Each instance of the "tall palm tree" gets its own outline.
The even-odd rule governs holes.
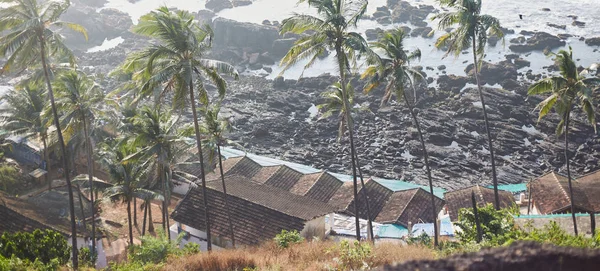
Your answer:
[[[282,73],[302,60],[308,60],[303,69],[309,69],[320,56],[324,56],[327,51],[335,51],[339,72],[342,102],[348,104],[348,94],[346,89],[347,75],[351,72],[350,68],[355,66],[357,58],[362,54],[371,54],[367,43],[359,33],[350,31],[351,29],[356,27],[358,21],[366,11],[368,1],[324,0],[300,0],[299,3],[307,2],[309,6],[317,8],[318,16],[305,15],[297,14],[283,21],[280,31],[282,35],[287,33],[302,34],[310,30],[311,35],[305,35],[296,42],[280,62],[284,67]],[[355,159],[356,155],[353,129],[348,129],[349,136],[354,188],[355,208],[356,237],[360,241],[360,228],[358,214],[358,192],[356,163]],[[346,110],[346,122],[349,123],[351,118],[350,112]]]
[[[322,112],[322,113],[319,119],[325,119],[337,114],[339,119],[338,138],[338,142],[339,142],[347,129],[353,129],[353,119],[350,117],[350,125],[347,124],[346,109],[350,108],[351,113],[361,110],[366,110],[363,108],[356,108],[354,105],[354,89],[350,83],[347,83],[346,89],[348,93],[348,101],[345,105],[343,98],[342,89],[340,83],[337,82],[330,86],[328,91],[321,93],[321,97],[325,99],[325,102],[316,106],[318,110]],[[355,157],[357,171],[358,171],[361,183],[361,192],[366,205],[367,227],[369,238],[373,241],[373,236],[372,218],[370,210],[370,206],[366,189],[359,162],[358,156]],[[360,215],[355,212],[356,217]]]
[[[226,142],[224,135],[229,129],[229,123],[225,120],[219,118],[219,114],[221,106],[221,102],[219,100],[212,108],[208,105],[205,106],[203,110],[204,122],[202,123],[201,130],[203,134],[207,136],[206,140],[203,144],[210,149],[216,149],[216,155],[218,158],[219,168],[222,184],[224,201],[227,214],[228,223],[232,245],[235,249],[235,237],[233,225],[231,217],[231,213],[224,175],[222,161],[221,148],[222,144]]]
[[[422,148],[431,196],[432,217],[434,224],[434,246],[438,247],[438,230],[436,221],[437,217],[435,205],[435,196],[433,193],[433,184],[426,146],[418,119],[414,109],[414,105],[410,100],[406,92],[406,87],[411,87],[415,90],[413,82],[417,80],[422,80],[423,76],[416,70],[409,67],[411,61],[420,59],[421,53],[419,49],[410,52],[405,50],[403,42],[406,36],[402,29],[399,28],[381,33],[378,41],[371,44],[374,49],[382,51],[382,56],[375,60],[373,65],[369,66],[361,78],[370,77],[370,81],[365,87],[364,91],[368,93],[381,83],[387,81],[382,101],[382,105],[386,104],[392,97],[395,93],[397,100],[403,99],[408,107],[418,132]]]
[[[57,95],[56,106],[62,114],[63,133],[65,134],[66,141],[73,145],[73,142],[81,142],[86,153],[87,165],[87,175],[89,179],[90,197],[91,203],[92,231],[91,235],[92,243],[92,252],[95,253],[96,246],[95,231],[96,226],[94,221],[95,217],[95,208],[93,172],[93,150],[92,141],[90,136],[93,129],[93,123],[99,113],[97,112],[104,99],[104,94],[97,84],[95,84],[93,80],[82,73],[74,71],[71,71],[60,74],[57,78],[54,85]]]
[[[146,74],[147,79],[140,90],[140,96],[147,96],[153,93],[156,85],[163,85],[163,92],[173,91],[174,108],[182,108],[186,101],[191,106],[200,165],[200,171],[205,211],[205,225],[207,237],[207,250],[212,250],[209,209],[206,194],[206,184],[204,168],[204,163],[196,104],[197,99],[204,102],[208,96],[203,84],[204,78],[212,81],[221,95],[225,93],[227,83],[221,74],[226,74],[237,78],[238,74],[234,67],[227,63],[203,58],[206,52],[211,48],[213,32],[208,26],[201,26],[196,23],[193,15],[184,11],[171,12],[167,7],[162,7],[141,17],[138,24],[132,28],[134,33],[156,39],[160,42],[151,46],[129,58],[127,62],[133,64],[145,61],[146,65],[141,74]],[[189,93],[189,100],[184,99]]]
[[[59,21],[59,17],[66,11],[70,4],[69,0],[63,1],[49,1],[41,4],[36,0],[0,0],[1,3],[9,6],[0,10],[0,33],[4,34],[0,38],[0,56],[8,58],[1,70],[0,74],[14,70],[23,70],[32,65],[40,63],[43,69],[55,126],[57,130],[57,135],[62,154],[62,161],[66,174],[65,178],[67,183],[69,198],[71,223],[72,253],[73,268],[78,269],[78,258],[76,226],[73,195],[68,168],[66,148],[64,142],[62,132],[60,128],[59,117],[54,101],[54,96],[48,72],[48,57],[57,56],[65,56],[73,66],[76,58],[63,42],[61,35],[54,30],[66,27],[81,33],[87,38],[87,34],[83,26],[67,22]]]
[[[152,166],[155,170],[155,175],[159,182],[164,198],[162,209],[163,209],[163,229],[168,231],[169,226],[168,217],[168,209],[172,187],[171,180],[171,163],[178,154],[179,145],[184,144],[184,139],[178,131],[177,118],[171,115],[170,111],[165,110],[161,110],[159,106],[153,107],[143,106],[133,118],[133,125],[134,137],[132,144],[140,149],[130,155],[129,159],[143,159],[152,161]]]
[[[432,20],[439,19],[438,28],[441,30],[456,26],[454,30],[441,36],[434,45],[438,48],[447,48],[446,56],[452,53],[457,57],[462,51],[471,47],[474,61],[474,75],[477,84],[479,96],[481,101],[487,136],[488,146],[491,158],[492,174],[492,178],[494,189],[494,206],[498,211],[500,207],[499,202],[498,186],[494,153],[489,123],[487,114],[485,101],[479,77],[479,73],[480,61],[484,54],[488,36],[496,36],[503,39],[504,35],[498,19],[489,15],[481,14],[482,0],[437,0],[443,6],[454,9],[452,12],[441,13],[433,16]]]
[[[538,121],[548,114],[553,107],[555,109],[560,118],[556,131],[557,135],[564,133],[565,146],[564,153],[565,158],[573,223],[575,235],[578,235],[577,223],[575,215],[575,211],[570,164],[568,149],[568,136],[571,112],[578,107],[585,113],[590,124],[596,129],[594,101],[593,95],[594,91],[600,84],[600,78],[594,77],[586,78],[587,70],[578,71],[577,66],[573,58],[572,50],[569,46],[569,51],[561,50],[557,53],[553,54],[555,62],[558,66],[560,70],[560,75],[546,78],[539,81],[531,85],[528,90],[528,95],[536,95],[550,93],[551,95],[536,106],[539,111],[539,117]]]
[[[24,85],[13,92],[10,92],[1,98],[8,104],[7,108],[0,109],[0,119],[3,121],[2,128],[14,134],[22,136],[26,138],[37,138],[41,139],[43,146],[43,158],[48,172],[45,177],[47,183],[50,191],[52,185],[49,177],[50,173],[50,165],[48,145],[48,131],[47,120],[43,119],[43,113],[47,105],[47,100],[44,96],[46,95],[44,89],[34,84],[30,83]]]
[[[127,204],[129,235],[130,244],[133,244],[133,231],[132,220],[131,203],[134,198],[149,199],[155,199],[164,201],[164,197],[156,192],[142,188],[144,185],[144,180],[149,174],[148,170],[150,169],[148,160],[144,161],[132,159],[128,159],[129,156],[137,152],[136,147],[127,140],[123,140],[108,152],[107,158],[103,160],[108,168],[111,180],[115,185],[105,190],[105,197],[109,198],[113,200],[120,199]]]

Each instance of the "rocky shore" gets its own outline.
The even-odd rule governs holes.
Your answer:
[[[349,173],[350,164],[346,141],[336,142],[337,128],[336,120],[317,120],[319,116],[308,110],[322,102],[319,94],[335,81],[335,77],[324,75],[317,77],[292,80],[279,77],[271,80],[255,76],[244,76],[238,81],[231,81],[223,112],[233,124],[230,138],[243,145],[247,151],[304,164],[341,173]],[[484,62],[481,71],[483,82],[488,86],[485,90],[498,168],[498,178],[501,183],[520,183],[549,170],[563,170],[563,140],[553,133],[557,120],[555,115],[537,124],[537,112],[533,111],[540,98],[526,96],[527,85],[556,70],[552,64],[540,70],[533,70],[527,56],[533,52],[539,53],[544,50],[554,50],[565,45],[565,39],[570,38],[597,50],[600,45],[600,38],[571,37],[568,33],[556,35],[544,32],[516,31],[506,29],[509,39],[501,61]],[[419,87],[418,114],[423,126],[430,156],[435,186],[452,189],[474,184],[491,184],[491,169],[480,105],[472,77],[472,66],[466,62],[456,64],[466,66],[463,73],[447,74],[445,65],[427,65],[421,68],[427,79],[427,84]],[[354,85],[357,90],[356,102],[369,109],[356,115],[358,151],[365,175],[398,179],[427,184],[417,134],[405,104],[393,102],[387,107],[380,107],[380,89],[367,97],[359,91],[365,83],[354,79]],[[80,60],[78,65],[88,73],[101,76],[100,82],[107,91],[111,90],[117,83],[106,75],[124,60],[126,55],[147,45],[149,41],[128,31],[133,24],[127,13],[112,9],[97,9],[104,5],[102,0],[74,0],[66,19],[81,24],[88,29],[90,40],[86,42],[65,31],[64,35]],[[261,24],[243,23],[221,18],[212,19],[219,10],[253,3],[249,1],[210,0],[206,7],[213,9],[194,12],[197,19],[211,24],[216,34],[213,50],[208,57],[231,62],[241,73],[250,71],[266,75],[271,73],[273,67],[299,37],[295,35],[279,36],[277,21],[265,21]],[[398,23],[415,38],[426,38],[432,29],[427,17],[438,10],[434,7],[425,5],[415,6],[403,1],[389,0],[387,6],[379,7],[374,14],[365,18],[383,25]],[[599,168],[600,140],[579,115],[575,115],[570,145],[574,172],[583,174]],[[87,49],[117,37],[125,39],[122,43],[108,50],[88,54]],[[381,29],[369,29],[365,35],[373,40]],[[490,40],[490,46],[494,46],[498,40]],[[1,78],[4,85],[11,78]],[[557,29],[562,30],[567,28],[557,24]]]

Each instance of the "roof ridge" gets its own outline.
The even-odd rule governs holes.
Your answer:
[[[302,196],[306,196],[307,193],[316,185],[326,172],[324,171],[322,171],[320,172],[311,173],[307,174],[302,174],[304,175],[300,178],[307,176],[308,175],[314,174],[318,174],[319,176],[317,177],[315,182],[313,182],[311,186],[306,189],[306,190]],[[298,182],[294,185],[294,186],[298,184]]]
[[[419,188],[415,188],[416,191],[414,192],[413,193],[407,203],[404,207],[400,213],[401,214],[397,217],[399,218],[404,212],[412,200],[413,200],[417,193]],[[411,191],[409,190],[403,190],[405,191],[400,191],[402,192]]]
[[[556,176],[556,173],[553,172],[553,176],[556,181],[556,182],[558,186],[561,190],[562,191],[564,196],[570,201],[571,199],[569,195],[565,190],[564,188],[560,183],[560,182]]]

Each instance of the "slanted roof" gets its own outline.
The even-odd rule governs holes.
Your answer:
[[[320,201],[327,202],[334,194],[343,184],[343,182],[332,175],[326,172],[324,172],[317,180],[306,194],[306,196]]]
[[[303,174],[287,166],[283,165],[266,180],[265,179],[265,184],[271,186],[279,188],[285,190],[289,191],[303,176]]]
[[[283,166],[264,166],[266,167],[261,167],[251,178],[252,181],[257,183],[260,184],[265,184],[266,181],[282,167]]]
[[[402,225],[408,227],[409,222],[413,224],[420,222],[428,222],[433,223],[439,212],[442,209],[444,201],[440,198],[434,195],[435,206],[435,210],[432,212],[431,199],[431,194],[421,188],[416,188],[409,190],[394,192],[386,204],[383,210],[379,214],[376,219],[377,222],[384,223],[393,223]]]
[[[567,177],[561,175],[555,172],[550,172],[530,182],[529,186],[531,190],[531,197],[535,206],[541,214],[545,214],[560,213],[570,211],[571,206],[569,189]],[[600,200],[598,196],[600,192],[600,171],[596,171],[572,180],[573,193],[576,211],[591,212],[600,212]]]
[[[235,175],[240,175],[249,178],[253,177],[256,174],[261,170],[262,166],[256,162],[246,156],[242,156],[231,169],[226,172],[226,174]],[[226,161],[229,160],[228,158]],[[234,158],[229,158],[232,159]]]
[[[377,218],[379,214],[386,205],[386,203],[390,197],[393,193],[393,192],[377,182],[372,179],[365,180],[365,187],[358,190],[358,197],[359,217],[367,220],[367,208],[366,204],[365,199],[361,191],[366,188],[370,210],[371,218]],[[354,200],[352,200],[346,208],[345,213],[354,215]],[[353,199],[353,193],[346,195]]]
[[[494,190],[477,185],[449,192],[444,195],[449,215],[452,221],[458,220],[458,213],[461,208],[472,208],[471,195],[474,191],[476,200],[478,206],[482,207],[488,204],[494,204]],[[499,191],[500,208],[506,208],[511,206],[515,203],[513,194],[507,191]]]
[[[334,212],[334,208],[327,204],[313,199],[293,194],[288,191],[247,181],[245,176],[238,175],[227,175],[225,179],[236,237],[241,244],[256,244],[262,240],[271,239],[283,229],[301,231],[307,221]],[[200,230],[205,230],[203,196],[200,189],[196,188],[190,190],[183,200],[179,203],[172,215],[174,220]],[[222,186],[219,180],[207,182],[207,194],[212,222],[211,228],[215,233],[224,237],[229,235],[226,211],[223,199]]]
[[[69,219],[47,214],[45,209],[31,203],[24,199],[12,197],[0,191],[0,235],[4,232],[32,232],[37,229],[44,230],[53,230],[59,232],[65,236],[69,236],[71,235]],[[77,235],[82,235],[79,231]]]

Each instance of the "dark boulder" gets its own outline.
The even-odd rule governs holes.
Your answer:
[[[509,46],[509,49],[514,52],[518,52],[520,53],[533,51],[538,50],[552,49],[564,46],[566,43],[558,37],[544,32],[536,32],[531,38],[527,39],[526,44],[517,44]]]
[[[271,26],[266,26],[257,24],[241,22],[223,18],[218,18],[213,21],[213,28],[215,33],[219,33],[214,37],[214,47],[227,47],[250,48],[250,51],[256,51],[263,52],[271,50],[275,40],[279,39],[278,28]]]
[[[463,89],[468,82],[469,82],[469,78],[463,76],[449,75],[442,75],[438,77],[437,82],[440,89],[443,90],[450,91],[454,93],[459,93],[461,89]]]
[[[589,38],[585,40],[585,44],[589,45],[590,46],[600,46],[600,37],[592,37],[594,38]]]

